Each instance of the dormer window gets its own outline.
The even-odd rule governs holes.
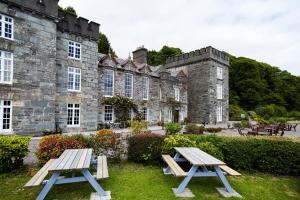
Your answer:
[[[0,37],[1,37],[9,39],[13,39],[13,23],[14,25],[13,19],[14,18],[10,17],[0,14]]]
[[[81,59],[81,44],[76,42],[70,41],[69,40],[68,53],[69,57],[74,59],[79,60]]]

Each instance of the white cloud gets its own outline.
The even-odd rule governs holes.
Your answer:
[[[111,0],[107,1],[101,0],[61,0],[60,5],[64,7],[69,6],[73,6],[77,11],[79,15],[97,22],[101,24],[101,31],[107,35],[114,49],[120,57],[127,57],[129,52],[133,51],[137,46],[144,45],[149,49],[158,49],[165,45],[170,45],[181,48],[186,52],[190,51],[211,45],[218,49],[226,51],[234,55],[248,57],[277,66],[284,70],[287,70],[296,75],[300,75],[300,59],[298,58],[300,51],[300,0],[294,0],[211,0],[207,1],[193,0],[153,0],[149,1],[143,0]]]

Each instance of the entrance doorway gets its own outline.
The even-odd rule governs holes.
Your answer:
[[[173,121],[176,123],[180,122],[179,121],[179,110],[175,110],[174,114],[173,115]]]

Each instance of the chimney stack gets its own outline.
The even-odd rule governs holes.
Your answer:
[[[138,47],[134,52],[133,50],[133,61],[141,64],[147,64],[147,54],[148,50],[145,48],[143,47],[145,46],[140,46],[142,47]]]

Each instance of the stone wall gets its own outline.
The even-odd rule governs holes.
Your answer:
[[[55,88],[56,72],[55,68],[56,52],[56,25],[53,21],[26,13],[22,12],[17,9],[13,11],[8,9],[7,4],[0,3],[0,9],[1,13],[6,14],[13,17],[14,21],[14,40],[0,38],[0,49],[6,51],[12,52],[14,57],[13,66],[13,85],[6,85],[0,84],[0,99],[13,100],[13,114],[12,118],[13,132],[19,134],[35,134],[40,132],[45,129],[54,129],[55,115]]]
[[[66,32],[64,33],[57,31],[57,75],[56,79],[57,84],[56,104],[56,121],[60,128],[62,128],[64,132],[76,132],[93,131],[97,129],[98,99],[99,94],[98,92],[98,46],[96,41],[89,40]],[[80,128],[67,128],[67,103],[80,103]],[[81,69],[81,92],[71,92],[67,90],[68,76],[68,67],[73,67]],[[81,60],[75,60],[68,57],[68,42],[71,40],[81,44]]]

